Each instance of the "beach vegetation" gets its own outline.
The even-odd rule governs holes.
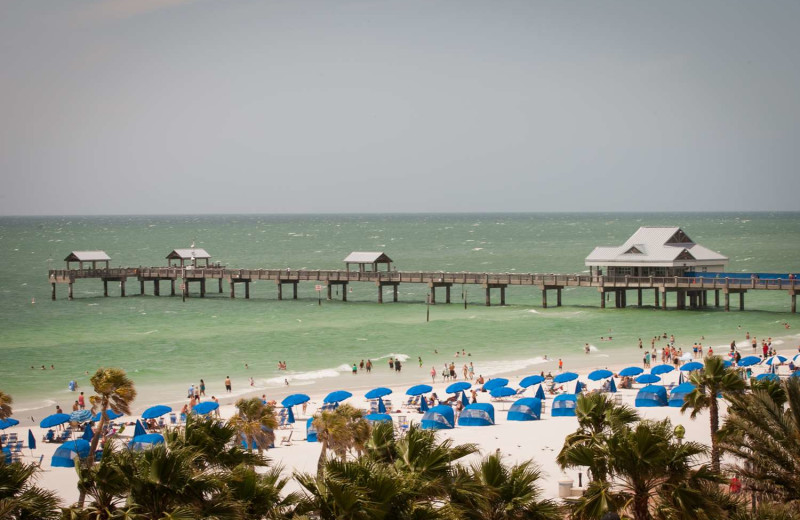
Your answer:
[[[228,422],[241,436],[246,444],[248,451],[252,451],[255,445],[258,452],[262,453],[264,449],[273,446],[275,439],[274,429],[278,427],[278,422],[273,407],[263,403],[262,399],[255,397],[247,399],[240,399],[235,403],[238,413],[231,417]]]
[[[0,518],[11,520],[45,520],[56,519],[60,517],[59,501],[55,492],[41,488],[35,485],[36,474],[39,470],[37,465],[17,462],[9,464],[0,461]]]
[[[326,410],[318,412],[314,417],[313,422],[317,432],[317,438],[321,445],[321,451],[318,463],[318,473],[321,473],[329,451],[342,461],[346,461],[348,453],[352,451],[358,456],[362,454],[370,437],[370,427],[364,416],[364,412],[348,404],[344,404],[331,411]]]
[[[12,396],[0,390],[0,420],[8,418],[12,415],[13,411],[12,408],[13,400]],[[2,448],[2,440],[0,440],[0,448]]]
[[[719,427],[719,395],[727,396],[740,394],[745,390],[746,384],[734,368],[725,368],[723,358],[716,356],[707,356],[704,362],[704,369],[693,371],[689,377],[689,382],[695,385],[694,389],[685,396],[685,401],[681,409],[684,412],[691,409],[690,417],[694,419],[703,411],[708,410],[711,436],[711,466],[716,473],[720,471],[720,453],[717,438]]]

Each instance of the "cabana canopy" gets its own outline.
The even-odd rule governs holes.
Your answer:
[[[671,407],[682,407],[685,401],[685,396],[689,393],[695,389],[695,385],[689,382],[685,382],[673,388],[670,393],[669,398],[668,405]]]
[[[69,270],[72,262],[78,262],[80,270],[84,269],[84,263],[90,263],[92,269],[97,269],[97,264],[100,263],[102,268],[108,269],[110,258],[104,251],[73,251],[64,259]]]
[[[313,416],[307,420],[306,427],[306,438],[307,442],[318,442],[317,431],[313,424]]]
[[[562,394],[557,396],[556,396],[553,402],[551,413],[553,417],[562,416],[575,416],[575,409],[577,405],[577,397],[573,394]]]
[[[526,397],[518,400],[512,405],[508,412],[507,417],[507,421],[524,421],[539,420],[541,417],[541,412],[542,404],[540,399]]]
[[[344,260],[348,273],[350,270],[350,265],[357,265],[359,273],[369,271],[377,272],[379,264],[386,264],[386,272],[391,271],[391,265],[392,261],[384,252],[351,252]],[[367,269],[366,266],[371,266],[371,269]]]
[[[421,422],[421,427],[424,429],[434,430],[445,429],[453,429],[455,424],[454,413],[452,407],[445,405],[438,405],[431,408],[423,415]]]
[[[635,407],[656,407],[667,406],[668,402],[666,388],[660,385],[649,385],[639,390],[635,400]]]
[[[459,426],[487,426],[495,424],[494,407],[488,403],[475,403],[469,405],[464,408],[459,416],[458,423]]]
[[[167,255],[166,259],[169,261],[169,265],[173,266],[173,260],[176,262],[174,266],[187,267],[208,267],[211,256],[204,249],[198,248],[187,248],[185,249],[175,249]],[[198,260],[202,260],[203,262],[199,264]]]

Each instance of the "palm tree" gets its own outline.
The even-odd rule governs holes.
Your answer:
[[[100,420],[96,429],[97,434],[92,438],[90,453],[94,455],[108,419],[106,412],[110,409],[118,414],[130,415],[130,405],[135,399],[137,394],[133,381],[128,378],[124,370],[117,368],[99,368],[90,380],[96,394],[89,397],[93,413],[100,409]],[[95,456],[90,456],[86,459],[89,466],[93,465]]]
[[[55,492],[37,487],[33,483],[38,467],[33,464],[28,465],[20,463],[6,464],[0,462],[0,518],[11,520],[43,520],[56,519],[60,517],[59,503]]]
[[[246,451],[241,446],[237,429],[229,423],[215,418],[193,414],[188,414],[184,428],[170,428],[164,434],[166,444],[171,449],[187,449],[193,451],[196,455],[193,462],[198,470],[205,470],[211,468],[228,471],[242,464],[250,466],[265,466],[267,462],[265,458],[256,452]]]
[[[12,409],[11,404],[13,404],[13,399],[11,395],[7,394],[0,390],[0,420],[9,418],[12,414]],[[0,441],[0,448],[2,448],[2,441]]]
[[[714,356],[705,358],[704,369],[693,372],[689,377],[689,381],[695,385],[695,389],[686,396],[681,411],[691,410],[690,418],[695,419],[699,413],[707,409],[709,413],[711,440],[711,464],[714,471],[719,473],[720,465],[720,457],[717,436],[719,429],[719,412],[718,395],[723,394],[728,395],[742,392],[745,388],[745,383],[736,371],[725,367],[722,358]]]
[[[598,393],[578,395],[576,410],[576,416],[578,420],[578,430],[567,437],[563,446],[556,459],[562,469],[568,466],[585,466],[590,468],[591,479],[606,482],[608,473],[608,461],[606,457],[598,457],[596,450],[604,445],[608,435],[621,428],[639,420],[639,415],[635,410],[625,405],[616,405],[606,394]]]
[[[248,399],[239,399],[235,405],[240,412],[229,419],[229,424],[236,429],[246,443],[248,452],[252,450],[254,444],[257,448],[258,454],[262,453],[264,448],[268,448],[274,444],[275,437],[274,430],[279,425],[271,406],[266,406],[260,398],[255,397]]]
[[[342,460],[346,459],[348,451],[354,450],[361,455],[370,437],[370,429],[369,424],[363,417],[363,412],[345,403],[333,411],[322,411],[316,414],[313,420],[318,439],[321,444],[321,451],[318,463],[318,473],[322,472],[329,450]]]
[[[284,495],[283,490],[289,479],[282,476],[283,466],[273,466],[264,473],[256,473],[252,467],[241,465],[233,470],[226,480],[226,484],[233,498],[243,504],[242,518],[248,520],[257,520],[266,519],[275,520],[288,517],[294,505],[298,503],[301,497],[299,493],[294,492]]]

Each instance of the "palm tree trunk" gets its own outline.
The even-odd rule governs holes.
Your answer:
[[[108,403],[104,400],[103,406],[100,412],[100,419],[90,445],[89,455],[86,460],[86,466],[89,467],[93,466],[95,461],[95,453],[106,424],[106,414]],[[81,490],[79,496],[78,503],[78,507],[82,509],[85,502],[86,494],[84,490]],[[79,458],[77,463],[81,463]]]
[[[649,495],[647,491],[639,491],[635,492],[633,500],[633,511],[635,520],[650,520],[651,518],[649,511]]]
[[[717,439],[717,435],[719,428],[719,409],[716,395],[711,395],[709,410],[710,416],[711,444],[711,462],[713,471],[718,472],[720,471],[720,457]]]
[[[322,439],[321,445],[322,443],[320,456],[318,462],[317,474],[318,478],[322,477],[325,461],[327,457],[327,439]]]

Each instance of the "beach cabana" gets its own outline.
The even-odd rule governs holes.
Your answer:
[[[466,406],[459,415],[458,424],[460,426],[487,426],[494,425],[495,423],[494,407],[488,403],[476,403]]]
[[[313,424],[313,416],[307,420],[306,427],[306,438],[307,442],[318,442],[317,431]]]
[[[392,418],[389,414],[381,413],[375,413],[369,414],[363,418],[373,424],[377,423],[384,422],[392,423]]]
[[[158,444],[164,443],[164,436],[158,433],[150,433],[148,434],[140,435],[132,438],[128,445],[129,449],[136,451],[142,451]]]
[[[89,455],[90,447],[90,443],[82,439],[78,439],[63,443],[55,452],[51,460],[51,467],[75,467],[75,459],[79,458],[83,459]]]
[[[423,415],[421,422],[422,429],[436,430],[443,429],[450,429],[454,428],[455,422],[455,417],[452,407],[445,405],[438,405],[431,408]]]
[[[668,405],[671,407],[682,407],[685,402],[685,396],[689,393],[695,389],[695,385],[689,382],[685,382],[677,386],[670,391]]]
[[[561,394],[556,396],[551,407],[551,414],[553,417],[566,416],[575,416],[575,409],[577,405],[577,396],[574,394]]]
[[[635,407],[656,407],[667,406],[668,402],[666,388],[660,385],[649,385],[639,390],[635,400]]]
[[[542,403],[540,399],[536,398],[530,398],[526,397],[518,400],[512,405],[507,414],[507,421],[526,421],[539,420],[541,416]]]

